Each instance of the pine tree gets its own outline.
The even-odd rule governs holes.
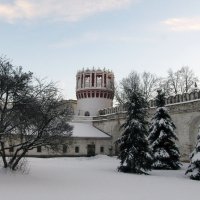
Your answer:
[[[128,172],[140,174],[148,174],[148,171],[151,169],[152,159],[149,149],[147,138],[148,131],[147,130],[147,123],[146,119],[147,115],[147,108],[148,104],[141,92],[137,89],[131,90],[126,91],[128,99],[128,102],[126,103],[127,109],[127,117],[125,123],[122,125],[123,129],[122,137],[117,140],[117,144],[119,145],[119,153],[118,157],[121,161],[118,170],[124,172]]]
[[[200,126],[199,129],[197,137],[197,142],[194,150],[191,154],[190,159],[190,163],[186,172],[186,174],[189,174],[191,179],[198,180],[200,180]]]
[[[150,133],[148,138],[150,146],[152,150],[153,154],[153,163],[152,167],[155,169],[179,169],[181,165],[180,160],[179,162],[180,156],[180,154],[178,148],[175,143],[178,139],[175,132],[175,128],[176,128],[170,116],[166,107],[165,106],[165,94],[160,90],[159,89],[156,99],[156,105],[157,107],[156,112],[153,117],[151,121],[149,131]]]

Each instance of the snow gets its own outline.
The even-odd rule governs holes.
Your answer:
[[[170,156],[164,148],[160,148],[159,150],[158,148],[154,154],[154,156],[157,160],[157,158],[169,158]]]
[[[166,120],[162,118],[159,120],[159,125],[162,126],[166,126],[166,121],[165,123]]]
[[[87,122],[85,123],[78,123],[74,122],[69,124],[74,127],[72,134],[72,137],[79,137],[96,138],[109,138],[111,137],[107,134],[106,134],[99,130],[94,127],[93,126],[92,124]]]
[[[141,129],[142,125],[141,121],[140,123],[139,120],[135,119],[131,119],[131,125],[132,127],[136,127],[140,129]]]
[[[198,152],[195,154],[194,155],[192,158],[192,163],[196,162],[200,162],[200,152]]]
[[[137,175],[118,172],[116,169],[120,161],[113,157],[101,156],[95,156],[97,157],[85,158],[53,158],[49,159],[29,158],[30,168],[29,173],[13,173],[6,171],[3,169],[0,170],[0,187],[1,199],[10,200],[67,200],[120,200],[124,199],[141,200],[179,200],[198,199],[200,183],[199,181],[190,180],[187,176],[184,175],[187,164],[184,164],[184,168],[180,170],[155,170],[151,172],[149,176],[141,175]]]
[[[159,112],[165,111],[163,112],[168,112],[168,108],[164,107],[158,107],[156,110],[157,114]]]

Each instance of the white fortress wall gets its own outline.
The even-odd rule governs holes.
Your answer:
[[[167,105],[168,108],[171,116],[176,126],[176,131],[179,141],[176,143],[179,145],[182,158],[182,160],[188,160],[189,156],[195,145],[198,129],[199,124],[200,126],[200,99],[196,99],[194,100],[184,101],[184,102]],[[103,113],[97,117],[94,118],[94,120],[93,125],[99,129],[113,136],[113,146],[115,149],[114,143],[121,133],[120,127],[123,123],[125,119],[126,115],[124,109],[114,108],[110,108],[99,111]],[[148,120],[150,121],[152,116],[155,112],[155,108],[150,108],[149,111],[150,115]]]

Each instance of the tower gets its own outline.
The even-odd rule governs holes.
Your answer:
[[[77,107],[77,115],[86,116],[96,116],[98,112],[98,110],[105,108],[110,107],[113,105],[114,92],[114,75],[111,71],[103,69],[104,70],[98,69],[97,70],[93,68],[92,70],[88,69],[79,71],[78,72],[76,76],[76,85]]]

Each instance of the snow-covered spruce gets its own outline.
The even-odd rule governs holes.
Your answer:
[[[198,180],[200,180],[200,127],[199,125],[199,129],[197,137],[197,142],[194,150],[191,154],[190,159],[190,164],[187,169],[186,174],[189,174],[191,179]]]
[[[141,93],[139,89],[134,91],[128,91],[128,101],[126,105],[128,109],[126,121],[122,126],[123,130],[122,136],[116,141],[119,146],[119,153],[118,157],[121,161],[118,170],[123,172],[127,172],[141,174],[148,174],[148,172],[151,168],[152,158],[148,144],[147,137],[147,123],[146,119],[147,115],[147,102]]]
[[[178,139],[175,132],[175,128],[176,128],[170,116],[166,107],[165,106],[165,95],[162,91],[158,91],[158,94],[156,98],[156,105],[157,107],[156,112],[153,117],[150,124],[148,141],[149,140],[150,147],[153,153],[153,163],[152,167],[155,169],[179,169],[181,165],[180,160],[180,154],[177,145],[175,144],[175,140],[179,140]]]

